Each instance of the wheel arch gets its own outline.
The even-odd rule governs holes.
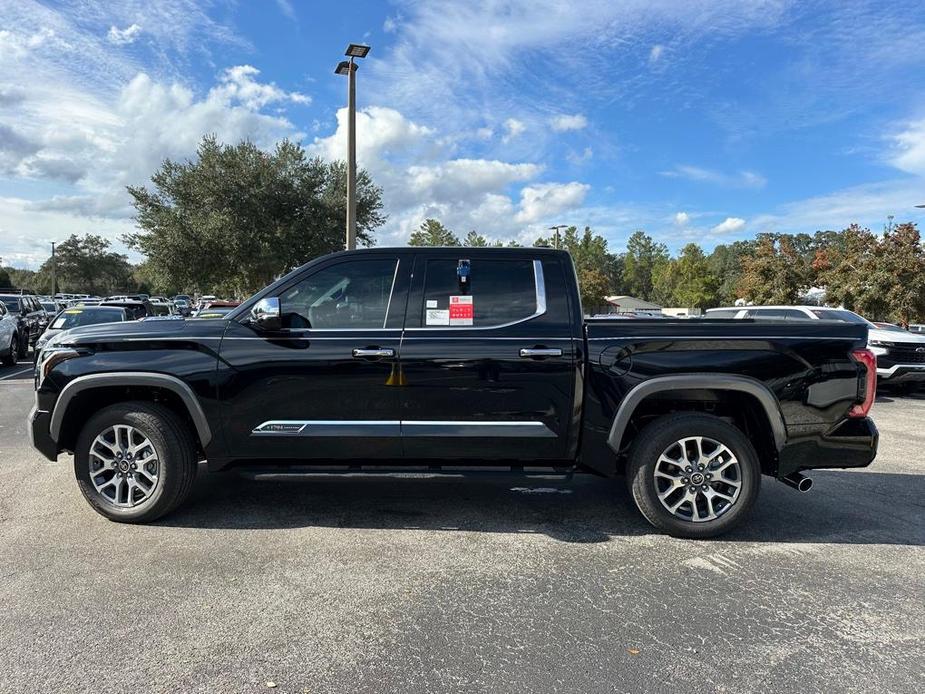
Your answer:
[[[211,428],[199,401],[190,386],[177,377],[166,374],[143,372],[121,372],[86,375],[78,377],[68,383],[59,395],[49,421],[49,435],[61,448],[72,449],[80,428],[75,411],[85,411],[84,405],[88,405],[95,411],[101,407],[125,401],[147,399],[162,401],[189,423],[201,448],[205,448],[213,438]]]
[[[674,392],[679,395],[700,392],[704,392],[723,397],[738,396],[745,406],[743,416],[757,418],[758,425],[764,428],[765,447],[756,445],[766,472],[773,473],[776,466],[776,456],[783,447],[787,437],[785,423],[776,397],[770,389],[758,380],[744,376],[716,374],[678,374],[649,379],[632,388],[622,401],[613,420],[607,440],[608,446],[617,454],[624,452],[631,437],[630,429],[636,414],[642,411],[657,398],[661,398]]]

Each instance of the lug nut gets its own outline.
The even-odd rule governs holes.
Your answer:
[[[132,463],[131,467],[133,470],[138,468],[136,463]]]
[[[691,486],[689,489],[689,490],[691,493],[695,493],[697,490],[698,489],[694,486]]]
[[[683,484],[687,484],[688,482],[688,478],[682,478],[682,482]]]
[[[708,473],[705,476],[707,480],[712,479],[712,474]]]
[[[702,471],[706,468],[705,467],[703,464],[700,464],[698,467],[699,470]]]
[[[689,473],[692,472],[692,467],[689,466],[685,468],[685,471]]]
[[[705,491],[708,489],[708,485],[704,484],[705,485],[702,485],[701,489]]]

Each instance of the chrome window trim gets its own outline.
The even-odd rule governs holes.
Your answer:
[[[542,261],[538,259],[533,260],[536,308],[533,314],[524,318],[500,324],[488,326],[450,326],[428,327],[415,327],[405,328],[405,332],[440,331],[473,331],[496,330],[520,324],[534,319],[545,314],[547,310],[545,283]]]

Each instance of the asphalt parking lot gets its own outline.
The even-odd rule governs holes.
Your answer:
[[[804,496],[767,478],[749,526],[718,541],[696,542],[659,536],[639,517],[622,485],[584,476],[573,479],[350,477],[257,481],[233,475],[201,475],[190,503],[154,526],[112,524],[91,511],[77,492],[68,456],[52,465],[30,449],[24,424],[32,398],[31,374],[22,366],[0,369],[0,691],[227,692],[278,692],[522,692],[917,692],[925,688],[925,395],[880,398],[873,412],[882,434],[880,455],[869,470],[814,472],[815,489]]]

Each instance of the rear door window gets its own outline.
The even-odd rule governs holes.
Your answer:
[[[436,328],[497,327],[526,320],[538,314],[537,283],[533,259],[473,259],[468,262],[468,272],[465,283],[460,280],[460,265],[464,258],[456,259],[429,259],[426,263],[423,304],[420,308],[422,327]]]

